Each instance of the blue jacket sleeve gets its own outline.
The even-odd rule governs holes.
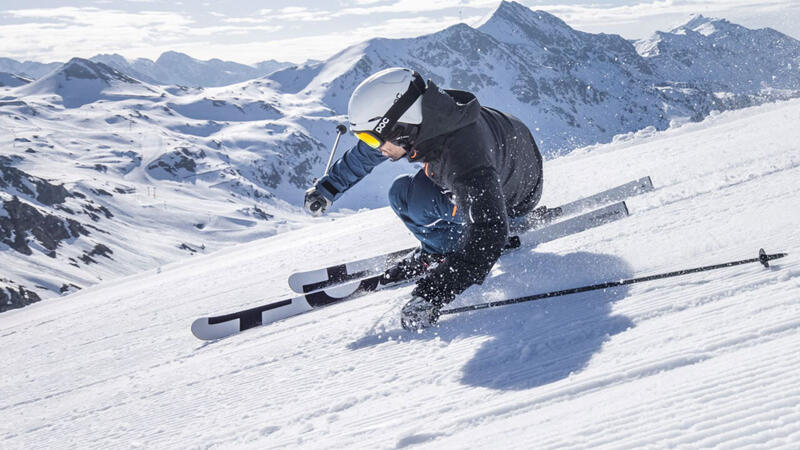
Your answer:
[[[374,149],[359,141],[356,145],[345,152],[341,158],[332,165],[327,175],[319,179],[316,184],[318,191],[332,201],[336,200],[346,191],[367,175],[379,164],[388,159],[378,150]]]

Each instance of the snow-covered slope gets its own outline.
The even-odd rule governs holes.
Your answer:
[[[14,89],[0,103],[0,146],[0,278],[13,292],[2,289],[0,311],[150,268],[191,255],[266,236],[306,224],[309,218],[298,208],[303,190],[321,170],[324,145],[310,136],[328,136],[331,141],[335,119],[307,117],[288,121],[284,116],[313,110],[307,105],[294,106],[279,97],[267,82],[259,80],[223,88],[199,89],[155,86],[129,77],[104,64],[76,58],[63,67],[34,82]]]
[[[25,77],[5,72],[0,72],[0,88],[5,87],[16,87],[24,85],[30,83],[32,80],[25,78]]]
[[[397,448],[417,445],[430,448],[727,447],[796,448],[800,442],[800,304],[800,208],[800,130],[800,99],[722,114],[661,133],[650,130],[618,137],[613,143],[589,147],[546,163],[544,203],[553,205],[649,173],[658,189],[629,201],[631,217],[600,228],[503,257],[483,286],[471,288],[457,301],[459,305],[755,256],[759,247],[790,254],[767,270],[757,264],[446,318],[439,327],[417,335],[399,331],[398,310],[410,293],[410,286],[388,290],[211,343],[200,343],[188,332],[194,317],[230,311],[289,296],[286,278],[293,271],[407,246],[413,240],[388,209],[373,210],[232,248],[84,290],[71,296],[0,315],[0,358],[9,369],[0,378],[0,440],[4,448],[57,447],[232,447]]]

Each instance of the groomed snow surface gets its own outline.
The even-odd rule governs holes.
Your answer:
[[[417,335],[400,330],[398,311],[411,292],[411,286],[380,292],[206,344],[192,337],[189,328],[195,317],[226,313],[291,296],[285,279],[295,271],[405,247],[414,242],[388,208],[369,211],[231,248],[0,315],[0,446],[4,448],[226,448],[230,447],[401,448],[721,447],[799,448],[800,439],[800,147],[800,99],[717,115],[661,133],[642,131],[547,162],[544,204],[554,205],[650,174],[657,190],[629,201],[630,218],[502,258],[484,285],[470,288],[454,306],[752,257],[759,249],[790,254],[766,269],[757,264],[444,318],[440,326]]]

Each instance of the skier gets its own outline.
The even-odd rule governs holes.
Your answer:
[[[323,214],[333,202],[386,159],[396,161],[404,157],[424,165],[417,173],[396,178],[389,190],[390,206],[422,245],[386,272],[381,282],[387,284],[424,275],[417,283],[410,299],[402,309],[401,324],[406,329],[418,330],[437,323],[440,308],[473,284],[481,284],[507,244],[510,220],[524,220],[524,216],[535,208],[542,193],[542,158],[529,129],[517,118],[492,108],[481,106],[473,94],[455,90],[442,90],[429,79],[426,83],[417,72],[404,68],[389,68],[367,77],[353,92],[348,105],[349,127],[359,140],[305,194],[305,207],[313,215]]]

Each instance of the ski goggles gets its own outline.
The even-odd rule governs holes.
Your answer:
[[[397,139],[407,132],[406,128],[396,126],[400,117],[407,111],[425,90],[425,83],[421,76],[416,72],[414,72],[414,77],[405,93],[399,97],[397,101],[391,106],[384,116],[380,117],[376,126],[371,130],[357,131],[353,131],[356,137],[370,147],[376,149],[380,148],[385,142]]]
[[[360,140],[373,149],[377,149],[381,147],[385,141],[371,131],[361,131],[359,132],[354,132],[355,136]]]
[[[411,146],[412,138],[419,132],[419,126],[416,125],[400,123],[395,125],[389,134],[384,137],[377,135],[373,131],[354,132],[355,136],[360,140],[369,146],[374,149],[378,149],[386,142],[391,142],[407,149]]]

